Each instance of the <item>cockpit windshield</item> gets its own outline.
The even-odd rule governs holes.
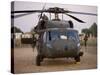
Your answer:
[[[69,39],[73,40],[77,42],[79,42],[79,39],[77,31],[69,30],[65,31],[61,31],[55,30],[53,31],[48,31],[47,34],[47,41],[53,41],[59,39],[57,40],[62,39],[67,39],[65,40]]]
[[[68,39],[72,39],[79,43],[79,37],[77,31],[73,31],[69,30],[71,31],[67,31],[67,35]]]

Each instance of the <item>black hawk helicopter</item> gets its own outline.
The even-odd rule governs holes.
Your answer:
[[[40,15],[39,20],[37,25],[34,29],[34,32],[38,34],[39,36],[36,42],[37,42],[37,45],[36,45],[38,53],[36,59],[36,65],[39,66],[40,66],[42,61],[43,61],[44,58],[61,58],[65,57],[66,58],[70,58],[70,57],[75,59],[77,61],[75,62],[80,62],[80,56],[84,55],[83,54],[82,50],[81,52],[80,49],[80,43],[79,38],[78,31],[74,29],[74,26],[72,21],[70,19],[69,21],[63,20],[59,18],[59,14],[64,14],[68,16],[81,23],[85,23],[85,22],[81,20],[74,16],[70,15],[70,13],[77,14],[88,15],[97,16],[97,14],[90,13],[80,12],[65,10],[62,8],[57,7],[53,7],[48,9],[44,9],[44,6],[42,10],[29,10],[15,11],[11,11],[11,17],[12,19],[15,18],[23,16],[34,13],[40,13]],[[48,17],[43,13],[49,13],[50,15],[50,19],[48,19]],[[54,14],[55,19],[51,19],[51,14]],[[14,15],[17,13],[24,13],[20,15]],[[62,16],[63,18],[63,15]]]

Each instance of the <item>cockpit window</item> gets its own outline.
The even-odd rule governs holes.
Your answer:
[[[75,31],[67,31],[69,30],[65,31],[60,31],[56,30],[54,31],[48,31],[47,36],[47,41],[53,41],[59,39],[67,39],[65,40],[69,39],[77,41],[75,42],[79,42],[79,40],[78,33]]]
[[[47,34],[47,42],[53,41],[59,39],[60,37],[60,32],[58,31],[48,31]]]
[[[79,42],[79,40],[78,33],[75,31],[67,31],[68,40],[69,39],[71,39],[77,41],[75,42]]]
[[[60,35],[60,39],[67,39],[67,36],[65,35]]]
[[[59,31],[49,31],[49,40],[54,40],[59,39],[60,35]]]

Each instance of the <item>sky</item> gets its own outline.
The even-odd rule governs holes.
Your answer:
[[[51,7],[57,7],[64,8],[66,10],[81,12],[92,13],[97,14],[97,7],[95,6],[81,5],[62,4],[45,3],[28,2],[19,1],[15,1],[14,8],[15,11],[24,10],[40,10],[38,9],[42,10],[44,5],[45,5],[45,9],[47,9]],[[17,18],[14,18],[14,26],[15,26],[19,28],[24,32],[30,32],[32,28],[33,29],[37,24],[39,19],[39,14],[41,13],[34,13],[29,15],[28,15]],[[97,16],[88,15],[76,14],[70,14],[72,15],[86,22],[87,23],[80,23],[65,15],[62,16],[64,16],[63,19],[66,20],[72,20],[74,24],[74,29],[78,30],[80,34],[82,32],[80,31],[84,28],[88,28],[91,27],[91,26],[94,22],[97,23]],[[21,15],[19,14],[14,14],[17,15]],[[47,12],[46,15],[48,16]]]

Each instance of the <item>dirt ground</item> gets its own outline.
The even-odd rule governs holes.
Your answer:
[[[15,73],[28,73],[41,72],[45,72],[60,71],[64,71],[73,70],[77,70],[92,69],[96,69],[97,67],[97,47],[90,47],[84,48],[83,46],[81,50],[85,53],[84,54],[82,58],[81,56],[81,62],[77,64],[75,64],[75,60],[71,58],[67,59],[68,58],[63,58],[51,59],[47,59],[47,58],[43,60],[43,63],[42,61],[41,66],[36,66],[35,61],[36,56],[37,52],[35,48],[33,52],[33,49],[30,47],[26,48],[15,48],[14,51],[14,61]]]

